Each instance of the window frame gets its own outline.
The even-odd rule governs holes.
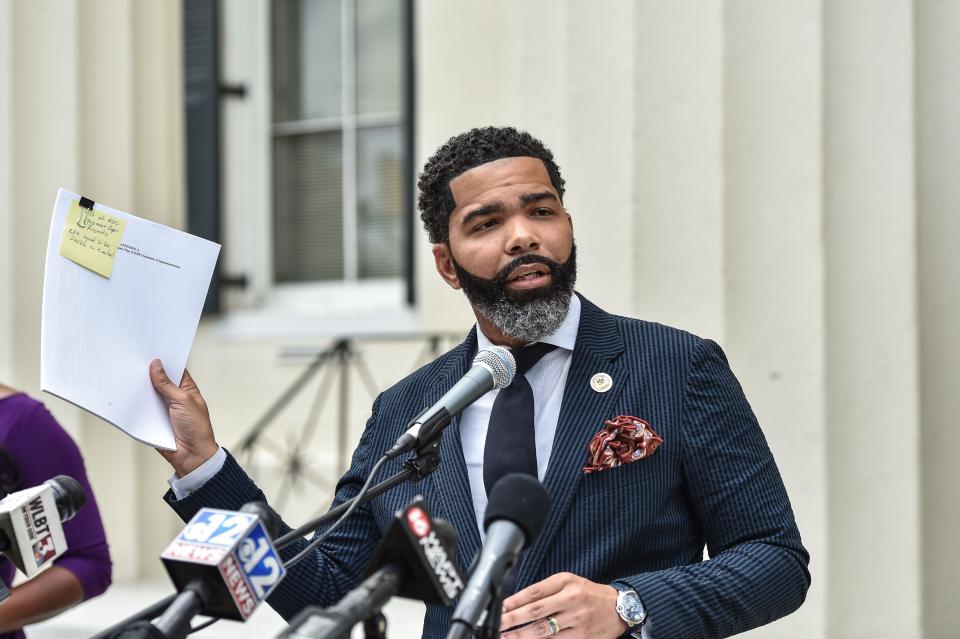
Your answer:
[[[414,33],[413,0],[402,0],[403,84],[401,113],[356,115],[356,49],[355,0],[342,0],[342,36],[350,35],[342,47],[351,54],[341,62],[345,67],[342,102],[342,117],[274,124],[271,113],[273,96],[271,70],[272,4],[249,0],[220,3],[221,62],[221,84],[246,87],[241,100],[227,99],[221,101],[222,133],[220,144],[224,250],[221,271],[234,275],[228,281],[244,280],[243,287],[224,286],[221,301],[226,313],[263,311],[272,317],[279,313],[324,315],[328,306],[342,313],[345,307],[356,306],[358,313],[383,312],[385,329],[395,313],[410,315],[415,302],[414,253],[415,178],[414,161]],[[273,140],[276,135],[298,134],[331,130],[342,131],[343,151],[344,278],[340,280],[278,284],[274,278],[272,225],[273,221]],[[402,272],[397,278],[359,279],[357,208],[357,130],[378,125],[401,126],[404,197],[402,227]],[[378,301],[373,303],[368,299],[374,290]]]

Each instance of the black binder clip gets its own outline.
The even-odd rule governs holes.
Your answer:
[[[92,223],[91,217],[93,214],[93,207],[95,204],[94,200],[81,196],[80,198],[79,205],[81,207],[80,218],[76,223],[81,228],[88,228]]]

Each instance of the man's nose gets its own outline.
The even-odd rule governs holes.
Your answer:
[[[520,255],[540,249],[539,239],[534,226],[530,220],[524,216],[519,216],[508,223],[508,241],[506,247],[508,253],[512,255]]]

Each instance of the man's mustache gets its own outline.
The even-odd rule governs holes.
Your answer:
[[[525,265],[537,263],[545,265],[549,268],[551,275],[555,275],[562,266],[561,264],[549,258],[534,254],[528,254],[513,260],[501,269],[498,272],[490,281],[496,285],[502,287],[507,283],[510,274],[517,268]]]

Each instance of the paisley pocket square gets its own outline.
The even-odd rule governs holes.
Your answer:
[[[648,422],[640,418],[627,415],[621,415],[611,420],[606,420],[604,429],[596,433],[588,443],[589,463],[582,469],[585,474],[596,472],[641,460],[653,454],[664,441],[653,429]]]

